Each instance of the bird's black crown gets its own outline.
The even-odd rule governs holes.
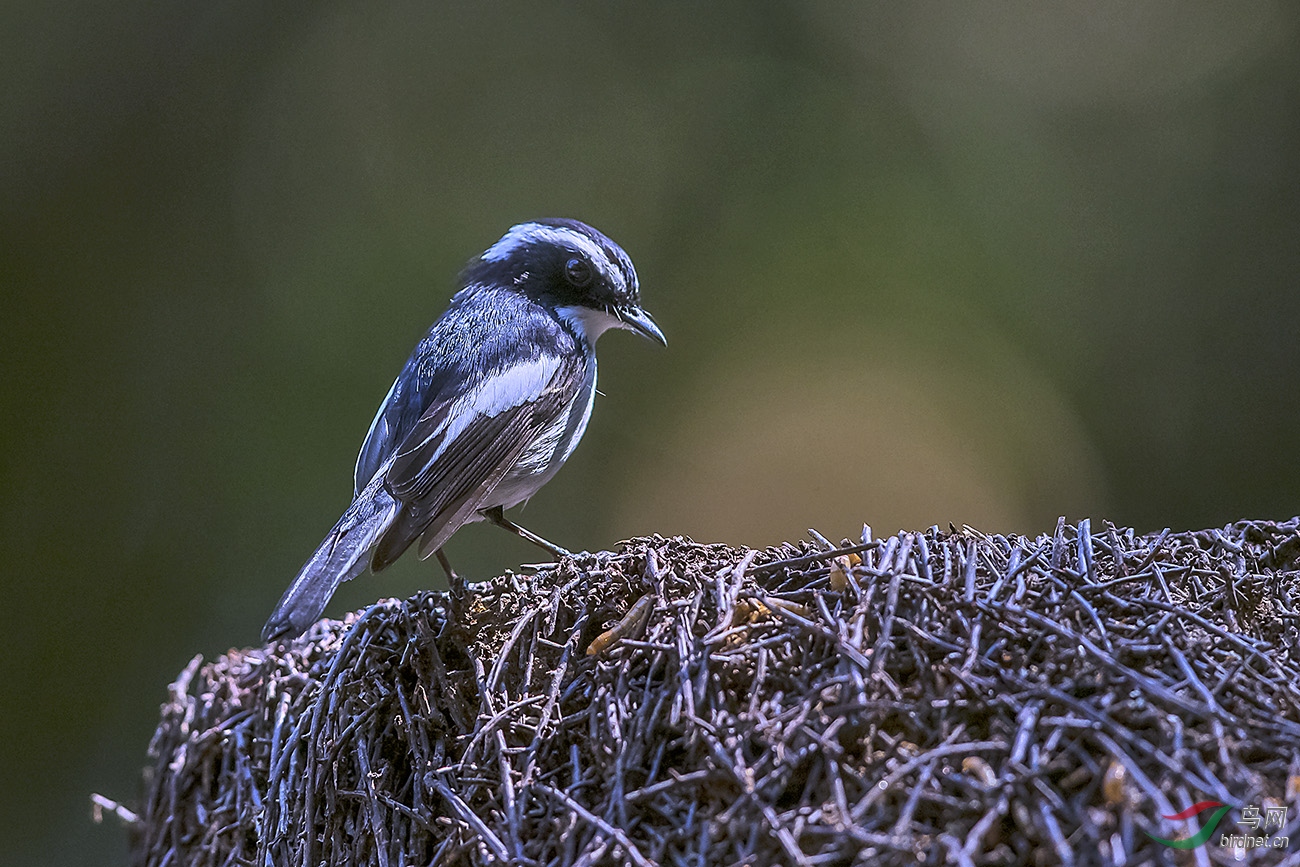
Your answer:
[[[557,306],[581,306],[601,310],[639,306],[639,282],[631,260],[619,245],[591,226],[572,219],[545,219],[516,225],[480,256],[471,261],[462,273],[462,285],[511,286],[531,298]]]

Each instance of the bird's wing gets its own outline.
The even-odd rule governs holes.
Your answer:
[[[385,486],[401,504],[401,509],[374,549],[371,566],[377,572],[395,560],[424,532],[445,539],[471,516],[540,433],[568,410],[581,391],[587,363],[583,356],[543,354],[530,361],[518,363],[483,378],[474,388],[458,398],[433,403],[403,440],[385,468]]]
[[[418,423],[426,409],[427,396],[439,393],[450,371],[435,371],[432,377],[421,379],[418,352],[412,356],[394,382],[376,414],[359,453],[354,474],[354,494],[359,494]]]
[[[394,382],[374,418],[358,455],[354,473],[354,496],[359,495],[381,466],[386,455],[387,445],[391,438],[395,426],[390,414],[396,399],[401,399],[403,379],[400,375]]]

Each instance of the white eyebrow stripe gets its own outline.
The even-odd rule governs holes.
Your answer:
[[[505,235],[482,254],[481,260],[491,262],[503,261],[516,251],[526,246],[538,244],[551,244],[575,250],[581,253],[599,269],[606,278],[613,278],[621,286],[624,282],[621,268],[617,268],[604,248],[588,236],[571,228],[551,226],[537,223],[524,223],[512,227]]]

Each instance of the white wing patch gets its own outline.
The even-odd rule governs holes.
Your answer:
[[[515,465],[492,492],[483,505],[489,507],[498,505],[509,508],[526,501],[551,479],[572,453],[585,432],[591,413],[595,394],[596,364],[592,356],[583,384],[566,411],[540,432],[536,440],[520,457]]]
[[[476,388],[459,400],[467,407],[481,415],[493,417],[504,411],[539,398],[562,363],[561,358],[551,355],[543,355],[536,359],[516,364],[488,377]],[[452,412],[452,419],[461,416],[462,412]]]
[[[544,355],[536,359],[516,364],[487,377],[475,388],[456,400],[447,415],[447,421],[443,426],[430,432],[421,445],[437,438],[441,438],[441,444],[430,460],[436,461],[476,417],[494,417],[500,413],[536,399],[542,394],[563,362],[556,356]]]

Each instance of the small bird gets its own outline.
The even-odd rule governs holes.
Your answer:
[[[459,580],[440,549],[463,524],[486,519],[560,556],[569,553],[506,519],[503,512],[535,495],[569,457],[586,429],[596,389],[595,342],[609,328],[626,329],[667,346],[663,332],[641,307],[638,278],[628,254],[604,234],[577,220],[548,219],[516,225],[465,268],[452,302],[415,349],[383,401],[364,441],[354,470],[354,500],[288,587],[263,629],[262,641],[296,637],[319,618],[338,585],[370,569],[381,572],[418,540],[421,560],[435,553],[453,583]]]

